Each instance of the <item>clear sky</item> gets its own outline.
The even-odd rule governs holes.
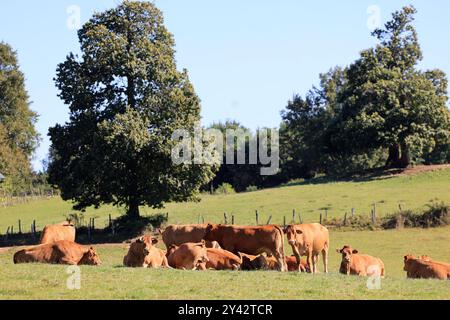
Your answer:
[[[372,6],[379,9],[381,22],[385,22],[393,11],[411,3],[418,9],[416,24],[424,54],[423,68],[440,68],[450,75],[450,18],[450,1],[440,0],[427,1],[349,0],[344,1],[256,0],[155,0],[156,5],[164,12],[166,27],[175,35],[178,67],[188,69],[191,79],[202,102],[203,124],[208,125],[214,121],[234,119],[253,129],[264,126],[276,127],[280,122],[280,112],[294,93],[304,94],[313,84],[318,83],[318,74],[336,65],[346,66],[357,58],[360,51],[374,45],[374,40],[370,35],[370,28],[377,19]],[[17,51],[21,68],[26,77],[26,83],[33,109],[40,115],[37,127],[43,139],[33,162],[38,171],[49,147],[47,135],[48,128],[56,123],[64,123],[68,118],[68,108],[59,100],[53,80],[57,64],[63,61],[69,52],[77,52],[79,47],[76,30],[67,26],[73,16],[68,10],[73,4],[80,9],[81,23],[87,21],[94,11],[101,11],[119,4],[119,0],[42,0],[38,1],[18,0],[2,0],[0,4],[0,41],[8,42]]]

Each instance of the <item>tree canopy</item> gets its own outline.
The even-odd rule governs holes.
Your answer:
[[[173,133],[177,128],[193,132],[195,123],[200,120],[200,102],[188,77],[187,71],[178,72],[174,55],[174,38],[165,28],[162,13],[150,2],[131,2],[125,1],[117,7],[94,15],[78,32],[82,55],[78,57],[71,53],[57,68],[56,85],[59,90],[59,96],[69,107],[71,120],[64,125],[57,125],[48,131],[52,144],[50,154],[49,181],[60,188],[64,199],[75,200],[75,209],[83,209],[89,206],[98,207],[102,204],[125,205],[129,216],[135,217],[139,216],[139,206],[146,205],[160,209],[166,202],[195,200],[199,188],[210,181],[214,175],[212,166],[198,164],[186,165],[173,165],[170,152],[176,142],[171,139]]]

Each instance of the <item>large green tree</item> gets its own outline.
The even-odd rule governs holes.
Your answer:
[[[394,13],[391,20],[386,23],[384,28],[375,30],[373,34],[380,42],[376,47],[363,51],[360,58],[348,67],[347,73],[347,84],[337,100],[342,107],[340,120],[335,129],[339,134],[333,138],[334,145],[342,145],[349,150],[358,151],[368,151],[381,147],[390,150],[386,166],[405,167],[434,148],[438,137],[449,136],[449,112],[447,106],[447,82],[445,74],[441,70],[421,71],[416,68],[422,56],[417,34],[413,24],[416,9],[410,6]]]
[[[170,138],[176,129],[183,129],[193,132],[195,123],[200,120],[200,102],[185,70],[181,72],[177,70],[174,54],[174,38],[164,26],[162,13],[150,2],[124,2],[115,8],[95,15],[78,32],[82,55],[78,57],[71,53],[57,69],[56,83],[61,98],[70,108],[70,121],[63,125],[57,125],[48,131],[52,142],[50,153],[49,176],[50,182],[60,188],[63,198],[75,201],[75,210],[107,203],[126,206],[128,216],[135,218],[139,216],[139,206],[145,205],[160,209],[166,202],[195,200],[198,189],[213,177],[212,166],[198,164],[174,165],[171,159],[171,151],[176,142]]]
[[[11,191],[19,191],[24,185],[31,172],[31,157],[39,142],[39,135],[34,127],[37,120],[37,114],[30,109],[29,97],[25,88],[25,81],[24,74],[20,71],[18,62],[17,55],[8,44],[1,42],[0,45],[0,170],[7,178],[3,188],[7,187]]]

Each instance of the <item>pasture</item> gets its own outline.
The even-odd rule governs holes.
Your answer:
[[[169,223],[179,224],[188,223],[197,223],[200,215],[206,222],[223,223],[223,213],[227,212],[229,219],[234,215],[236,225],[255,224],[255,210],[259,210],[260,218],[260,223],[265,223],[272,214],[271,223],[282,224],[284,215],[289,223],[292,218],[292,209],[301,213],[304,222],[318,222],[320,213],[327,207],[329,218],[338,217],[343,217],[345,212],[350,213],[352,208],[356,209],[356,214],[365,214],[369,216],[372,205],[376,203],[378,216],[392,213],[397,210],[400,203],[404,209],[420,209],[431,201],[442,201],[450,203],[450,168],[413,175],[397,176],[358,181],[327,182],[319,179],[294,183],[275,188],[245,193],[226,195],[201,195],[201,201],[197,203],[180,203],[168,204],[164,210],[153,210],[145,207],[141,208],[141,215],[148,215],[160,212],[169,212]],[[0,234],[4,234],[8,226],[14,225],[16,231],[19,218],[25,230],[29,230],[31,223],[36,220],[38,230],[42,230],[45,225],[63,221],[68,214],[72,212],[70,203],[57,198],[46,200],[39,200],[23,205],[12,207],[0,207]],[[92,217],[96,217],[96,226],[102,229],[107,223],[109,213],[114,219],[123,213],[122,209],[109,206],[104,206],[97,210],[91,208],[86,211],[85,221]]]
[[[450,299],[450,282],[435,280],[407,280],[403,268],[403,255],[407,253],[420,254],[427,254],[438,260],[450,261],[450,227],[432,229],[413,229],[382,231],[371,231],[331,232],[330,274],[317,274],[280,273],[273,271],[244,272],[230,271],[196,271],[131,269],[122,267],[122,260],[126,252],[126,245],[102,245],[97,248],[103,263],[100,267],[81,267],[81,290],[67,290],[66,281],[69,276],[66,272],[66,266],[33,264],[29,265],[13,265],[12,257],[17,248],[0,249],[0,299],[235,299],[436,299]],[[382,258],[386,265],[387,277],[381,280],[381,290],[368,290],[366,284],[367,278],[347,277],[337,273],[341,257],[333,250],[346,244],[351,244],[362,253],[367,253]],[[290,249],[287,245],[285,253],[290,254]],[[318,269],[322,270],[321,260]]]

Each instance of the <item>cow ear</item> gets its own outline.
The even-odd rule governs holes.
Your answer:
[[[352,252],[353,254],[357,254],[358,252],[358,250],[353,250]]]
[[[342,249],[336,249],[337,254],[338,253],[342,253]]]

